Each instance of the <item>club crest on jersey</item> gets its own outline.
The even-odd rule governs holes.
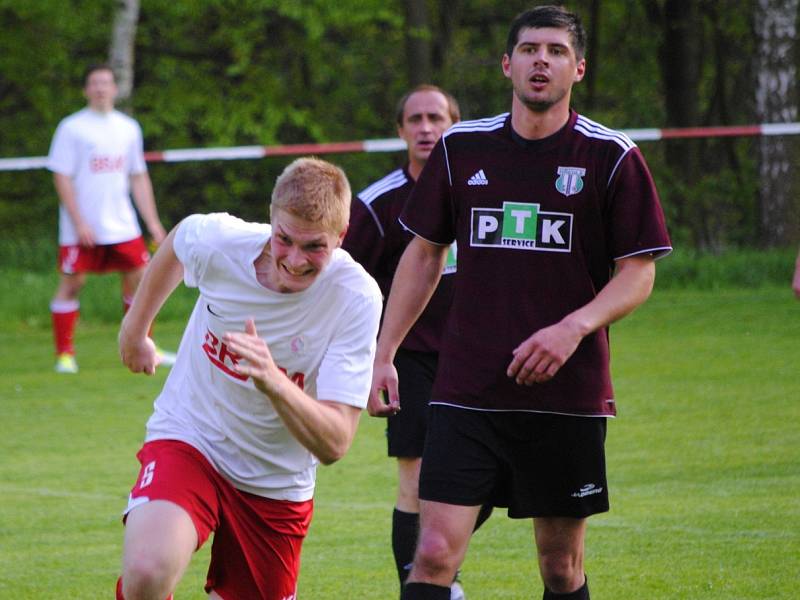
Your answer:
[[[571,167],[559,166],[557,170],[558,176],[555,183],[556,189],[561,193],[566,196],[577,194],[583,189],[584,185],[582,177],[586,174],[586,169],[578,167]]]
[[[572,231],[573,215],[569,213],[551,212],[540,211],[540,205],[536,203],[503,202],[503,208],[472,208],[471,220],[470,247],[490,247],[520,250],[555,252],[570,252]]]

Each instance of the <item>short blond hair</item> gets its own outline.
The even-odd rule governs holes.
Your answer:
[[[274,209],[279,209],[306,221],[320,224],[327,230],[338,235],[345,230],[349,220],[351,197],[352,193],[349,182],[344,172],[340,167],[315,157],[304,157],[295,160],[287,166],[277,179],[271,196],[270,215]]]

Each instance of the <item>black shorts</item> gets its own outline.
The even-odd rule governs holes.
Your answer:
[[[428,405],[438,362],[438,353],[413,351],[400,348],[395,357],[394,364],[398,372],[401,409],[399,413],[387,419],[388,456],[401,458],[417,458],[422,457],[428,423]]]
[[[508,515],[513,518],[546,517],[569,517],[580,518],[609,510],[604,447],[607,418],[570,416],[522,412],[487,412],[433,404],[429,412],[429,426],[420,475],[419,497],[424,500],[475,507],[486,503],[508,508]]]

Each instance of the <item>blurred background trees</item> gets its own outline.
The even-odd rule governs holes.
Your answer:
[[[130,97],[121,104],[142,123],[147,149],[337,141],[395,136],[393,116],[396,99],[410,86],[425,80],[442,85],[459,98],[466,119],[492,115],[509,110],[510,88],[499,67],[510,19],[532,3],[515,0],[175,0],[0,0],[0,157],[45,156],[57,121],[83,106],[81,74],[88,63],[113,61],[132,84]],[[582,15],[589,34],[587,78],[574,89],[574,108],[612,128],[663,128],[795,121],[797,117],[796,46],[797,0],[576,0],[568,5]],[[798,241],[798,183],[794,168],[800,144],[798,136],[757,138],[710,138],[640,143],[659,185],[675,244],[702,250],[783,245]],[[248,218],[263,219],[273,180],[290,158],[151,164],[151,175],[166,226],[195,211],[226,210]],[[48,171],[0,172],[0,227],[18,237],[55,239],[57,201]],[[338,154],[328,157],[345,168],[356,191],[404,160],[399,154]]]

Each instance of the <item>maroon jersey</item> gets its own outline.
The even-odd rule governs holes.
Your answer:
[[[512,131],[509,114],[456,124],[446,132],[432,152],[400,219],[413,233],[443,245],[457,239],[459,251],[454,297],[443,340],[432,402],[488,410],[520,410],[580,415],[615,415],[615,407],[609,367],[608,331],[604,328],[586,337],[552,380],[530,386],[519,385],[505,374],[514,348],[539,329],[559,322],[564,316],[591,301],[610,279],[615,260],[639,254],[665,255],[672,249],[654,183],[638,147],[626,136],[571,112],[568,123],[558,132],[542,140],[524,140]]]
[[[342,247],[376,279],[385,299],[389,294],[393,278],[401,256],[413,235],[397,220],[414,185],[414,181],[405,167],[392,172],[363,190],[352,203],[349,227]],[[409,350],[428,352],[438,352],[446,318],[452,299],[455,265],[454,260],[449,260],[442,278],[429,303],[402,343],[402,347]]]

